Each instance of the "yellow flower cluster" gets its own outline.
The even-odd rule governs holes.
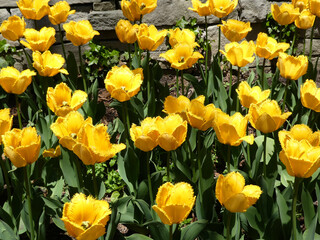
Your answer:
[[[204,3],[203,3],[199,0],[192,0],[192,2],[193,8],[188,8],[191,10],[199,14],[199,16],[208,16],[212,14],[217,17],[219,18],[223,18],[230,14],[236,7],[238,3],[238,0],[209,0]]]

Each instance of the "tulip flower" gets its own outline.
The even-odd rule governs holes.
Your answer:
[[[157,0],[149,0],[145,1],[135,0],[122,0],[121,3],[121,8],[124,16],[128,19],[133,22],[141,20],[142,16],[151,12],[157,7]]]
[[[89,42],[95,35],[99,35],[101,34],[97,31],[93,30],[92,26],[88,20],[82,20],[77,22],[73,21],[64,24],[63,27],[66,32],[66,38],[71,41],[74,46],[80,46],[85,44]]]
[[[292,4],[294,5],[294,8],[299,8],[300,13],[301,12],[305,9],[308,9],[309,7],[308,8],[309,4],[309,0],[292,0]]]
[[[152,118],[148,117],[141,121],[141,126],[137,126],[136,124],[132,124],[132,125],[130,129],[130,134],[132,141],[134,141],[135,146],[141,150],[145,152],[148,152],[153,150],[158,144],[158,138],[160,134],[156,123],[156,118]]]
[[[193,47],[199,46],[199,44],[195,42],[195,40],[196,36],[195,36],[194,32],[189,29],[184,29],[176,28],[174,29],[170,29],[169,32],[169,45],[170,43],[171,47],[175,47],[178,44],[184,44],[184,43],[188,44]]]
[[[245,22],[240,21],[232,19],[230,19],[226,21],[222,21],[222,25],[217,25],[220,27],[222,32],[227,39],[231,42],[238,42],[240,41],[247,36],[247,35],[252,29],[250,25],[250,22],[245,23]]]
[[[174,185],[169,182],[165,182],[159,189],[156,198],[156,205],[151,206],[155,212],[156,212],[163,223],[169,225],[176,224],[180,223],[186,219],[193,207],[195,202],[196,197],[194,196],[194,192],[191,185],[184,182],[180,182]]]
[[[59,1],[51,7],[48,15],[50,21],[53,25],[57,25],[66,22],[69,15],[73,14],[77,11],[73,10],[70,10],[70,5],[65,1]]]
[[[164,53],[160,54],[160,58],[161,56],[171,63],[171,67],[180,70],[191,68],[200,58],[204,58],[203,55],[198,52],[194,52],[194,50],[192,46],[187,44],[178,44],[172,49],[171,49]]]
[[[111,212],[108,202],[104,200],[97,200],[90,196],[86,196],[82,193],[76,193],[72,198],[70,202],[65,203],[63,209],[63,215],[61,219],[64,223],[64,224],[69,236],[73,237],[78,240],[95,240],[104,235],[105,233],[105,226],[109,219]]]
[[[100,124],[94,126],[90,123],[85,123],[78,132],[77,137],[77,141],[73,147],[73,151],[85,165],[93,165],[96,163],[101,163],[106,161],[115,156],[119,152],[126,148],[126,145],[122,143],[120,144],[110,144],[110,137],[107,131],[107,126]]]
[[[107,90],[111,95],[111,97],[116,99],[121,102],[127,101],[134,96],[140,91],[140,87],[143,81],[143,69],[139,68],[134,70],[130,70],[125,64],[120,67],[114,66],[108,73],[105,79],[105,86]]]
[[[216,188],[215,191],[216,197],[220,203],[222,205],[229,211],[234,213],[239,212],[246,212],[249,207],[256,203],[262,193],[261,188],[255,185],[249,185],[245,186],[245,180],[243,176],[238,172],[232,172],[224,176],[220,174],[216,184]]]
[[[285,3],[283,3],[280,7],[276,4],[271,4],[271,12],[274,19],[276,21],[281,25],[287,25],[293,23],[298,17],[300,13],[299,10],[299,8],[295,8],[293,4]]]
[[[300,14],[298,18],[295,20],[295,24],[297,28],[302,29],[307,29],[311,28],[314,24],[315,18],[316,16],[312,14],[309,10],[303,10]]]
[[[304,139],[300,141],[287,136],[285,141],[282,141],[281,146],[282,144],[282,150],[279,155],[280,160],[285,166],[289,175],[296,177],[303,178],[307,178],[311,177],[314,172],[320,167],[320,146],[315,147],[310,144],[308,140]],[[280,134],[279,137],[280,139]]]
[[[320,146],[320,131],[313,132],[307,125],[303,124],[296,124],[289,130],[291,131],[281,130],[278,134],[280,143],[283,148],[286,144],[286,142],[289,138],[292,139],[296,140],[299,142],[303,140],[305,140],[309,142],[312,146],[317,147],[315,146]]]
[[[49,49],[55,42],[56,41],[55,36],[56,33],[54,28],[50,27],[49,28],[45,27],[43,27],[38,31],[34,29],[26,29],[24,33],[24,38],[25,36],[26,41],[20,40],[21,44],[30,49],[33,51],[38,51],[43,52],[49,50]]]
[[[281,110],[278,104],[275,100],[271,100],[267,99],[259,104],[251,104],[249,110],[250,119],[249,120],[252,126],[256,129],[264,133],[269,133],[275,131],[281,127],[288,117],[292,114],[291,112],[281,113]]]
[[[301,86],[300,90],[301,102],[304,107],[308,108],[314,110],[312,111],[320,112],[320,88],[317,88],[317,87],[316,83],[312,80],[306,80],[306,82]]]
[[[244,81],[240,83],[238,88],[236,91],[238,95],[241,105],[247,108],[249,108],[252,103],[254,104],[258,104],[265,100],[269,97],[270,93],[270,90],[268,90],[262,91],[260,87],[259,86],[255,86],[251,88],[247,82],[245,81]]]
[[[115,31],[117,36],[120,41],[120,42],[125,43],[131,44],[137,41],[137,37],[136,35],[139,30],[139,25],[135,24],[133,25],[127,20],[125,20],[121,19],[117,24],[115,28]]]
[[[199,101],[198,99],[192,99],[186,113],[187,115],[188,123],[194,128],[196,128],[202,131],[206,131],[207,129],[211,127],[214,120],[216,109],[214,105],[215,104],[209,104],[205,106],[203,101]]]
[[[51,148],[43,151],[42,156],[45,158],[55,158],[60,156],[61,154],[61,149],[59,144],[56,148]]]
[[[290,44],[286,43],[278,43],[274,38],[270,37],[265,33],[261,33],[263,32],[259,33],[256,42],[256,55],[260,57],[261,58],[263,58],[271,60],[279,55],[280,52],[285,52],[290,46]]]
[[[279,59],[278,57],[277,67],[278,67],[280,71],[280,75],[285,78],[291,80],[297,80],[307,72],[308,66],[308,58],[305,56],[301,55],[297,57],[291,56],[287,54],[283,53],[279,53]]]
[[[48,2],[51,0],[31,0],[33,1],[27,0],[20,0],[16,3],[24,17],[28,19],[39,20],[49,13],[50,8],[48,4]]]
[[[186,97],[182,95],[177,98],[170,95],[171,96],[166,97],[164,103],[164,108],[163,112],[164,112],[167,114],[171,114],[176,113],[180,115],[184,120],[187,120],[187,116],[186,113],[190,104],[190,100]],[[200,97],[199,95],[196,99],[202,103],[204,103],[205,99],[205,98],[202,94]]]
[[[31,164],[37,160],[39,155],[41,143],[41,137],[37,133],[35,127],[27,127],[23,129],[16,129],[16,128],[6,132],[2,137],[2,142],[4,146],[4,154],[9,158],[13,165],[17,167],[17,168],[24,167],[28,164]]]
[[[221,50],[220,51],[221,53],[225,55],[228,61],[234,66],[243,67],[247,65],[248,63],[252,63],[253,62],[255,58],[253,55],[255,51],[255,45],[253,41],[247,42],[248,41],[244,41],[240,43],[234,42],[225,45],[225,51]]]
[[[211,15],[211,13],[209,5],[209,0],[204,3],[203,3],[199,0],[192,0],[192,4],[193,8],[188,8],[188,9],[193,11],[194,12],[198,13],[199,16],[207,16]]]
[[[65,117],[69,112],[73,111],[77,111],[84,103],[87,99],[87,95],[84,91],[78,90],[75,91],[71,97],[71,89],[63,82],[55,86],[55,88],[49,87],[47,90],[46,98],[47,104],[51,111],[52,111],[58,116],[60,116]]]
[[[32,76],[35,76],[36,74],[35,72],[28,69],[21,72],[19,72],[16,68],[12,67],[5,67],[7,68],[2,68],[0,72],[0,84],[3,89],[8,93],[12,93],[18,95],[23,93],[30,84],[32,80]]]
[[[21,18],[15,15],[8,18],[8,20],[3,21],[0,27],[0,31],[3,37],[7,39],[8,40],[14,41],[18,40],[23,36],[25,29],[26,24],[24,20],[24,18]]]
[[[59,54],[53,54],[49,51],[45,51],[45,52],[41,54],[41,53],[37,51],[32,53],[33,60],[33,64],[34,68],[38,71],[39,75],[48,77],[52,77],[59,73],[59,72],[68,75],[68,71],[61,67],[65,64],[65,59]]]
[[[160,135],[158,139],[159,146],[164,149],[164,150],[170,152],[168,151],[176,150],[185,140],[187,133],[187,121],[183,120],[178,114],[171,114],[164,118],[164,119],[160,117],[157,118],[157,125]]]
[[[2,135],[3,135],[7,132],[11,130],[13,117],[14,116],[10,115],[10,110],[9,108],[5,108],[0,110],[0,146],[2,143]]]
[[[57,137],[59,139],[59,143],[64,147],[72,151],[74,146],[77,142],[78,137],[79,133],[80,130],[85,123],[91,123],[92,125],[92,120],[89,116],[85,121],[82,115],[79,112],[73,111],[69,113],[64,117],[58,117],[56,121],[52,124],[51,124],[50,128]]]
[[[320,17],[320,0],[309,0],[309,8],[310,12],[318,17]]]
[[[167,34],[167,30],[164,30],[158,31],[154,25],[149,26],[145,24],[141,24],[138,32],[137,35],[138,42],[140,49],[152,51],[155,51],[163,42]]]
[[[212,14],[220,19],[225,17],[231,13],[236,7],[238,3],[238,0],[209,0],[209,4],[210,8]]]

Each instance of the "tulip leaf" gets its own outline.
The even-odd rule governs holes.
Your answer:
[[[194,76],[190,74],[186,73],[184,73],[184,79],[188,80],[189,81],[190,81],[196,92],[198,96],[201,95],[205,95],[205,91],[206,87],[204,85],[204,81],[200,81]]]
[[[318,214],[316,214],[313,218],[311,222],[310,223],[309,227],[306,227],[306,230],[303,234],[303,240],[311,240],[311,239],[315,240],[319,240],[320,238],[320,236],[319,235],[315,233],[316,231],[318,216]],[[315,236],[317,235],[317,237]]]
[[[266,164],[268,165],[274,153],[274,146],[275,142],[274,139],[267,137],[267,149],[266,160]],[[255,138],[255,143],[257,144],[258,148],[262,150],[262,154],[264,154],[264,136],[262,135]],[[261,162],[263,162],[263,157],[258,158],[256,154],[256,159],[260,159]]]
[[[199,234],[204,230],[208,223],[208,221],[206,220],[199,220],[191,224],[186,227],[182,228],[181,232],[181,240],[193,240],[198,237]]]
[[[37,239],[40,240],[46,240],[46,215],[45,208],[43,208],[43,211],[39,219],[38,226],[38,230]]]
[[[308,190],[306,188],[304,183],[303,186],[301,194],[301,199],[304,215],[304,222],[307,229],[311,226],[313,220],[316,214],[314,209],[313,200]]]
[[[77,63],[75,57],[73,53],[69,51],[68,54],[67,61],[66,59],[67,66],[67,70],[69,74],[68,76],[71,82],[72,82],[72,86],[73,86],[76,88],[72,90],[78,89],[78,83],[77,85],[78,75],[78,68]]]
[[[59,218],[52,218],[52,220],[57,227],[64,231],[66,231],[66,229],[63,221]]]
[[[290,182],[293,183],[294,181],[294,177],[289,175],[286,169],[283,169],[280,173],[280,177],[281,183],[283,186],[288,187]]]
[[[11,240],[16,240],[20,239],[14,232],[13,230],[7,223],[0,219],[0,239]]]
[[[287,230],[289,229],[288,226],[290,224],[291,220],[291,216],[290,216],[288,204],[285,199],[281,193],[277,188],[276,190],[276,199],[279,213],[282,226],[283,230]],[[285,236],[286,231],[283,231]]]
[[[150,238],[144,235],[140,234],[132,234],[134,235],[130,235],[130,236],[125,238],[125,239],[130,240],[152,240],[152,238]]]
[[[60,167],[62,171],[64,178],[69,187],[79,188],[80,186],[78,179],[78,174],[76,170],[77,169],[75,164],[74,161],[81,161],[78,159],[74,159],[73,155],[74,154],[65,149],[66,148],[61,147],[61,155],[62,157],[60,161],[59,160]]]
[[[169,232],[165,225],[161,222],[155,221],[147,223],[147,224],[150,230],[151,235],[154,240],[160,240],[169,239]]]

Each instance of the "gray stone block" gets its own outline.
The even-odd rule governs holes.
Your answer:
[[[0,24],[4,21],[8,19],[10,17],[10,13],[5,9],[0,9]]]
[[[14,0],[0,0],[0,8],[15,7],[17,7],[16,1]]]
[[[105,11],[116,10],[116,5],[114,1],[107,1],[109,2],[94,3],[93,6],[93,10],[96,11]]]
[[[117,23],[120,19],[124,19],[124,17],[121,10],[114,10],[112,11],[99,12],[95,11],[89,13],[88,19],[91,23],[94,29],[98,31],[101,30],[114,30],[115,27]]]
[[[96,3],[101,2],[101,0],[68,0],[66,1],[70,4],[69,5],[79,4],[83,4]],[[54,5],[57,1],[58,2],[62,0],[51,0],[50,3],[50,5]]]

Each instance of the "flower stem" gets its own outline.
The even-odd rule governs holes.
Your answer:
[[[4,176],[6,185],[7,186],[6,190],[7,188],[7,195],[9,206],[10,215],[13,216],[12,213],[12,205],[11,196],[12,198],[11,189],[11,185],[9,179],[8,172],[6,167],[5,162],[4,160],[0,159],[0,164],[3,171]],[[0,155],[1,157],[3,152],[2,150],[2,146],[0,149],[1,151],[0,150]]]
[[[179,84],[179,70],[176,70],[176,97],[179,97],[179,87],[180,89]]]
[[[267,176],[266,169],[266,161],[267,145],[267,135],[269,134],[264,134],[264,151],[263,166],[263,173],[265,177]]]
[[[208,55],[209,51],[208,44],[208,27],[207,16],[205,16],[205,30],[206,34],[205,43],[206,47],[205,62],[205,77],[204,81],[205,81],[207,87],[208,77]]]
[[[289,81],[287,78],[286,82],[285,91],[284,95],[282,108],[282,112],[284,112],[286,103],[287,92],[288,90]]]
[[[173,225],[170,225],[169,228],[169,240],[173,240]]]
[[[297,236],[296,231],[297,233],[296,224],[296,206],[297,200],[299,189],[299,185],[301,181],[301,179],[297,177],[295,177],[295,179],[293,189],[293,194],[292,211],[292,239],[295,240],[297,239]]]
[[[217,52],[218,50],[218,54],[220,49],[221,43],[221,29],[222,28],[218,27],[219,28],[218,35],[218,49]],[[221,24],[221,17],[219,20],[219,24]]]
[[[64,44],[63,38],[63,34],[61,28],[61,24],[58,24],[58,27],[60,35],[60,39],[62,47],[64,57],[67,62],[67,57]]]
[[[130,135],[129,131],[130,127],[130,122],[128,109],[127,102],[124,102],[124,108],[125,112],[124,116],[125,118],[125,122],[123,123],[125,126],[126,132],[127,138],[126,136],[128,146],[129,144],[129,139]]]
[[[31,200],[31,190],[29,180],[30,182],[27,166],[28,168],[28,164],[25,168],[24,166],[24,173],[25,183],[27,199],[28,211],[29,219],[30,229],[30,233],[31,235],[30,240],[34,240],[35,238],[34,229],[34,225],[32,213]]]
[[[229,174],[230,172],[230,167],[231,153],[231,147],[232,146],[228,145],[227,156],[227,170]]]
[[[129,66],[131,70],[132,68],[132,63],[131,50],[131,44],[128,44],[128,48],[129,60]]]
[[[296,28],[295,30],[293,39],[289,52],[290,56],[291,54],[294,55],[294,47],[296,39],[297,33]]]
[[[167,170],[166,168],[167,174],[168,182],[171,182],[170,175],[170,153],[172,152],[168,151],[167,154]]]
[[[232,213],[228,211],[227,216],[228,214],[227,219],[227,229],[226,236],[226,240],[231,240],[231,225]]]
[[[312,55],[312,48],[313,40],[314,32],[315,24],[314,24],[311,31],[310,47],[309,50],[309,61],[311,59]]]
[[[83,81],[84,90],[87,94],[88,93],[86,81],[84,75],[84,67],[82,61],[81,45],[79,46],[78,47],[79,59],[80,65],[80,69]]]
[[[82,192],[83,188],[83,180],[81,168],[80,161],[80,159],[74,159],[75,164],[76,166],[78,177],[78,191],[79,193]]]
[[[305,55],[306,39],[306,32],[304,33],[303,44],[303,51],[302,55]]]
[[[147,172],[148,184],[149,192],[150,202],[150,206],[154,205],[153,204],[153,198],[152,185],[151,180],[150,165],[150,160],[151,152],[149,152],[151,151],[147,152]]]
[[[95,164],[93,164],[92,166],[91,164],[92,170],[93,180],[94,192],[95,198],[98,198],[98,190],[96,177]]]
[[[22,129],[21,112],[20,114],[20,104],[18,99],[18,95],[15,95],[16,103],[17,113],[19,125],[19,128]]]
[[[184,95],[184,83],[183,70],[181,70],[181,85],[182,91],[182,95]]]
[[[152,97],[151,92],[151,83],[150,74],[149,63],[150,53],[148,49],[147,52],[147,64],[146,68],[147,76],[147,93],[148,99]]]
[[[230,73],[229,88],[229,99],[231,97],[232,87],[232,65],[230,62]]]
[[[264,74],[265,74],[264,69],[265,71],[265,64],[266,60],[264,57],[262,66],[261,79],[261,84],[263,91],[265,89]]]
[[[26,59],[28,63],[29,69],[31,69],[32,71],[33,67],[33,66],[28,54],[27,53],[24,46],[19,42],[20,45],[23,51],[25,56],[26,56]]]
[[[238,87],[240,80],[240,75],[241,67],[238,67],[237,80],[237,84],[236,84]],[[240,106],[239,99],[240,98],[236,97],[236,102],[237,100],[236,105],[236,112],[239,112]]]

